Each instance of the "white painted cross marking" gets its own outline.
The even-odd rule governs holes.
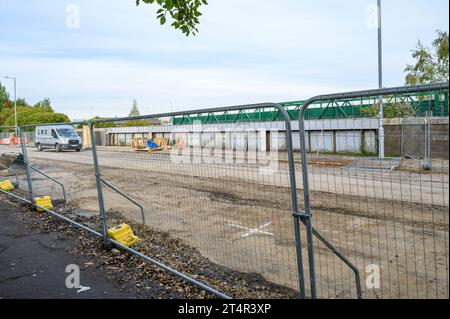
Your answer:
[[[261,230],[271,225],[272,223],[273,222],[269,222],[265,224],[254,229],[234,224],[228,224],[225,226],[233,227],[241,229],[248,231],[240,236],[242,237],[240,238],[245,238],[249,237],[253,235],[260,234],[269,236],[274,237],[275,235],[269,232],[263,231]]]

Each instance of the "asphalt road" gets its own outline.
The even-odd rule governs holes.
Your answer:
[[[0,299],[131,299],[136,297],[132,294],[123,290],[102,272],[85,266],[84,260],[67,252],[66,248],[73,245],[79,245],[79,242],[63,233],[43,233],[35,231],[28,231],[26,226],[29,221],[21,216],[21,212],[3,201],[0,205]],[[65,267],[70,264],[80,265],[80,284],[92,288],[82,293],[77,293],[77,289],[68,289],[65,284],[67,275]]]

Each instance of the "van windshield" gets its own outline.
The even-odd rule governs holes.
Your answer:
[[[78,137],[77,133],[72,129],[57,129],[59,136],[69,138],[74,137]]]

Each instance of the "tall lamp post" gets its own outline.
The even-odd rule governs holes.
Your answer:
[[[383,71],[382,48],[382,28],[381,5],[381,0],[377,0],[378,25],[378,74],[379,88],[382,89],[383,87]],[[384,139],[385,141],[383,122],[384,113],[383,106],[383,100],[382,96],[379,97],[378,114],[379,141],[379,155],[380,159],[385,159]]]
[[[4,77],[7,79],[12,79],[14,83],[14,105],[15,119],[16,135],[17,133],[17,98],[16,81],[16,77],[6,76]]]

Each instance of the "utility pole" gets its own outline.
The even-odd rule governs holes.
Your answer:
[[[378,74],[379,88],[382,89],[383,87],[383,65],[382,52],[383,54],[382,47],[382,27],[381,4],[381,0],[377,0],[378,25]],[[384,160],[385,156],[384,142],[385,140],[383,122],[384,115],[383,102],[383,97],[381,96],[379,97],[378,114],[379,142],[379,158]]]

